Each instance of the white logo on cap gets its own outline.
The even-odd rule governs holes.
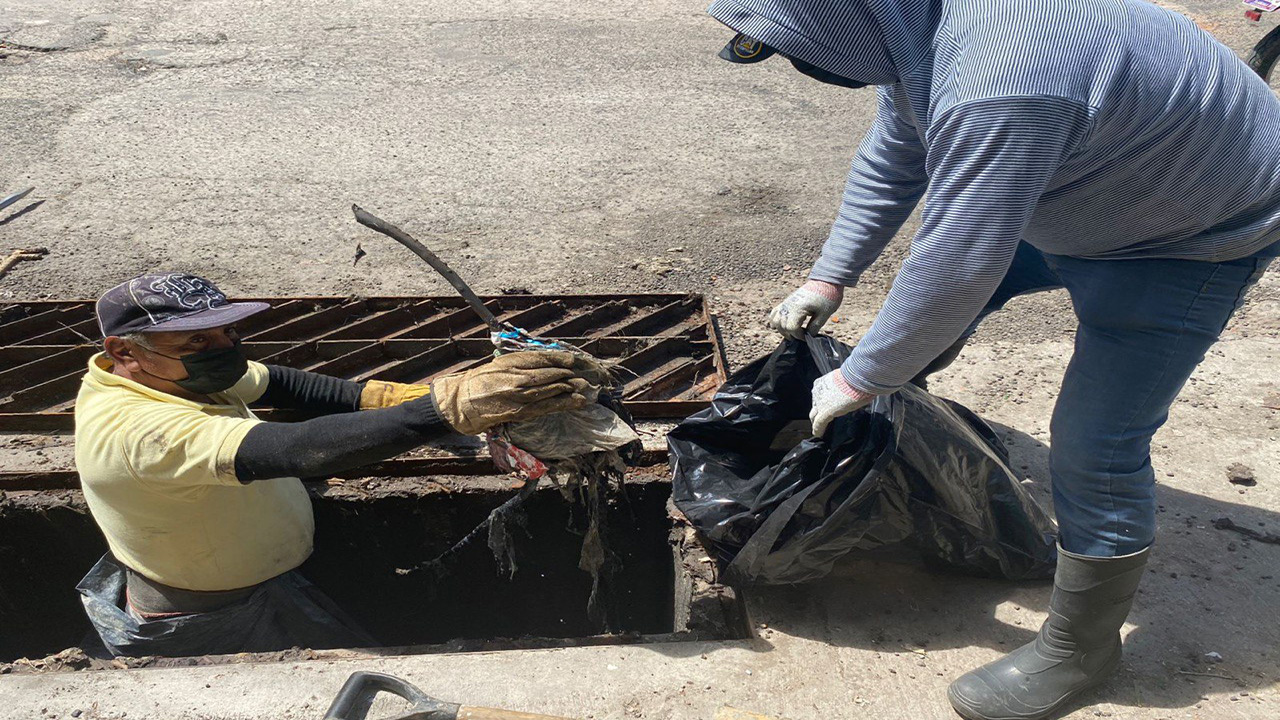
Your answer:
[[[227,304],[227,300],[224,294],[211,284],[201,278],[191,275],[173,273],[150,279],[146,286],[146,290],[170,299],[183,309],[189,311],[214,308]],[[162,313],[152,312],[164,309],[168,303],[155,295],[144,295],[140,300],[130,284],[130,294],[138,305],[146,312],[153,323],[173,318],[181,314],[176,312]]]

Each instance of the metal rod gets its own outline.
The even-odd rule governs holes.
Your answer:
[[[541,334],[548,337],[561,337],[569,335],[583,335],[592,328],[604,324],[610,324],[621,318],[630,315],[630,307],[626,302],[615,301],[600,305],[570,317],[543,329]]]
[[[442,457],[397,458],[338,473],[330,478],[303,478],[304,483],[321,483],[339,480],[414,478],[436,475],[491,476],[495,474],[493,463],[487,452],[478,452],[471,456],[458,455]],[[43,470],[0,470],[0,491],[17,491],[59,489],[76,489],[80,487],[79,473],[73,469]],[[641,452],[637,463],[641,466],[658,466],[667,463],[666,449],[646,449]],[[286,411],[265,411],[259,414],[260,419],[279,421],[295,421],[306,416]],[[659,403],[643,403],[641,407]],[[685,412],[685,404],[681,404],[680,410]],[[669,412],[664,417],[672,416]]]
[[[352,208],[357,222],[389,237],[405,246],[425,261],[452,285],[487,325],[497,332],[504,332],[513,329],[499,321],[496,317],[463,279],[443,260],[424,245],[397,227],[369,213],[353,203]]]
[[[458,337],[478,326],[485,331],[485,339],[487,340],[488,331],[485,322],[479,318],[470,306],[453,309],[441,308],[442,313],[387,335],[386,340],[429,338],[441,338],[450,339]],[[490,300],[488,304],[496,305],[495,301]]]
[[[462,298],[453,295],[442,297],[374,297],[361,300],[335,296],[265,298],[273,307],[245,322],[246,351],[253,360],[300,367],[325,365],[359,381],[373,378],[406,382],[420,381],[451,369],[464,369],[488,358],[492,350],[481,320]],[[623,402],[635,417],[683,417],[706,406],[702,400],[724,379],[723,346],[701,297],[670,294],[627,294],[626,299],[637,315],[616,320],[611,313],[592,314],[602,306],[619,301],[616,295],[484,296],[483,300],[500,321],[548,336],[546,329],[567,324],[575,336],[551,335],[556,341],[578,346],[594,355],[619,360],[638,377],[627,385],[646,399],[628,398]],[[93,303],[81,300],[22,303],[0,302],[0,402],[17,392],[19,400],[0,403],[0,432],[65,432],[72,429],[76,380],[95,348],[84,340],[93,328]],[[668,389],[657,389],[684,371],[678,358],[697,361],[711,354],[716,371],[704,377],[687,375]],[[319,317],[343,325],[329,333],[317,328]],[[385,351],[385,358],[372,351],[351,355],[376,341]],[[592,317],[597,321],[585,328],[577,318]],[[631,336],[640,331],[661,331],[661,335]]]
[[[323,335],[335,326],[343,326],[367,312],[367,300],[351,300],[346,302],[313,309],[244,337],[245,340],[264,341],[287,339],[291,341],[304,342],[317,339],[316,335]]]
[[[628,383],[634,386],[625,393],[624,400],[641,399],[647,396],[655,396],[654,399],[663,399],[662,395],[674,387],[682,383],[690,387],[696,386],[698,373],[713,364],[711,356],[706,355],[690,359],[683,359],[675,367],[657,374],[648,373],[635,383]],[[660,367],[665,367],[668,363]]]
[[[535,331],[565,315],[566,310],[563,304],[558,301],[551,301],[504,313],[500,320],[505,323],[531,332]],[[466,338],[487,337],[487,331],[475,331],[460,336]]]

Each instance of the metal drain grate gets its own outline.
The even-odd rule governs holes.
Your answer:
[[[353,298],[315,297],[311,298],[265,298],[273,307],[238,324],[249,358],[355,380],[426,381],[434,377],[487,363],[492,351],[487,328],[459,297],[399,297]],[[624,368],[624,402],[637,418],[682,417],[705,406],[725,377],[726,367],[714,325],[701,295],[643,294],[637,295],[499,296],[484,299],[498,318],[542,337],[565,340]],[[98,331],[91,301],[0,303],[0,432],[38,432],[73,429],[73,403],[88,360],[97,350]],[[285,413],[267,409],[259,414],[265,419],[290,419]]]

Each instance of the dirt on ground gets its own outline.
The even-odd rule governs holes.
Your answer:
[[[486,295],[518,287],[537,293],[700,292],[719,318],[730,362],[737,367],[776,345],[763,323],[767,310],[803,280],[831,224],[854,147],[874,116],[874,94],[817,85],[778,61],[740,68],[714,58],[730,34],[693,4],[664,0],[625,5],[486,0],[472,3],[319,0],[311,3],[175,2],[171,0],[10,0],[0,8],[0,195],[34,184],[32,196],[0,214],[0,255],[23,247],[48,247],[46,258],[19,263],[0,280],[0,300],[89,299],[134,274],[161,269],[190,270],[241,296],[447,294],[449,288],[401,247],[356,225],[348,208],[354,201],[427,242]],[[1280,270],[1272,270],[1254,289],[1178,400],[1152,451],[1160,482],[1160,538],[1130,625],[1125,670],[1071,718],[1280,717],[1280,630],[1274,621],[1280,548],[1269,541],[1280,528]],[[824,585],[761,590],[748,596],[770,652],[725,650],[719,676],[691,658],[647,659],[633,686],[617,679],[546,701],[547,712],[589,707],[596,717],[707,717],[722,700],[792,717],[945,717],[943,689],[954,676],[1027,640],[1044,616],[1046,588],[939,578],[909,569],[856,565]],[[1049,505],[1049,416],[1072,346],[1075,321],[1063,292],[1019,298],[987,321],[960,359],[932,388],[972,408],[997,425],[1035,496]],[[853,343],[875,317],[917,224],[913,218],[853,291],[828,329]],[[1275,22],[1246,22],[1237,4],[1200,1],[1166,5],[1190,16],[1242,54]],[[64,437],[0,437],[0,469],[67,468],[72,458]],[[234,716],[302,717],[322,711],[325,699],[276,691],[254,701],[303,708]],[[501,683],[476,694],[497,701],[528,698],[519,684]],[[664,679],[675,671],[699,678],[697,687]],[[489,673],[502,661],[461,660]],[[218,701],[232,707],[246,678]]]

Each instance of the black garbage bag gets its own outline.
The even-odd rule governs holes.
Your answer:
[[[714,397],[711,407],[687,418],[668,435],[675,503],[703,536],[732,581],[771,584],[804,582],[826,576],[839,558],[854,550],[877,550],[892,546],[917,550],[925,560],[972,573],[1016,579],[1046,578],[1053,575],[1056,557],[1054,525],[1009,469],[1007,451],[993,430],[968,409],[911,386],[875,400],[870,407],[834,420],[824,438],[811,438],[809,416],[813,380],[840,365],[850,348],[826,336],[787,342],[733,375]]]

